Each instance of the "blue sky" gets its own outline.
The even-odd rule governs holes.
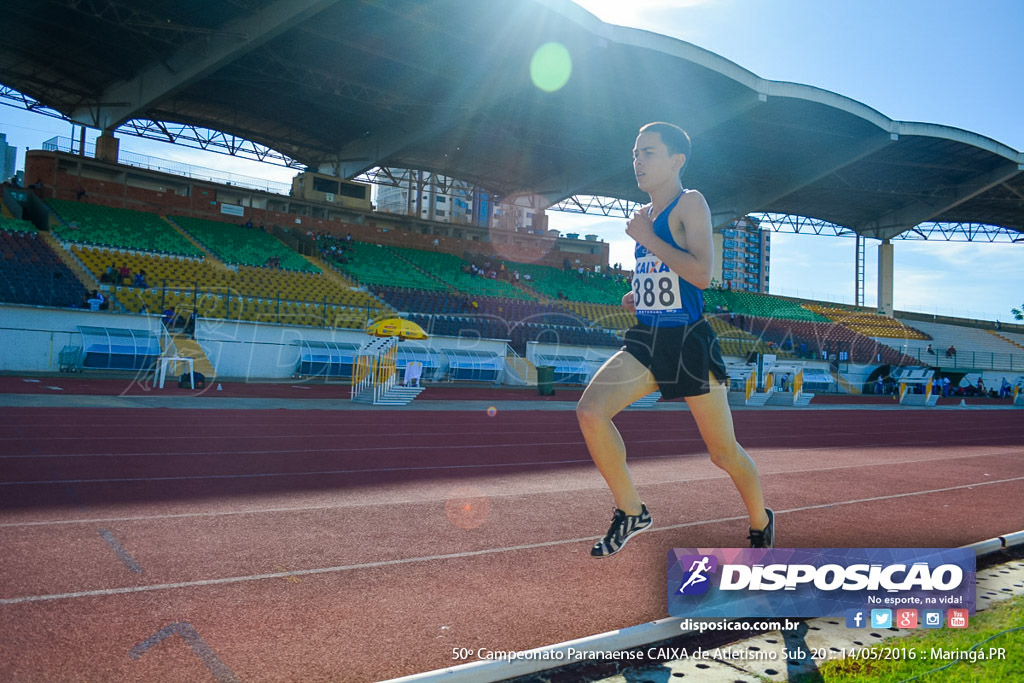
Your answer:
[[[1024,150],[1024,93],[1019,84],[1024,62],[1019,30],[1024,24],[1024,3],[1019,0],[981,0],[976,4],[943,0],[858,0],[854,2],[816,0],[575,0],[605,22],[650,30],[686,41],[724,57],[763,78],[812,85],[858,100],[894,119],[944,124],[985,135],[1019,150]],[[957,243],[894,241],[895,308],[986,319],[1011,319],[1010,310],[1024,302],[1024,244]],[[855,240],[775,233],[772,237],[771,292],[854,303]],[[550,227],[597,233],[612,245],[612,261],[631,262],[631,243],[621,239],[623,221],[576,218],[553,213]],[[866,242],[866,304],[876,305],[877,241]]]
[[[1024,151],[1024,92],[1019,85],[1024,63],[1019,31],[1024,24],[1024,3],[1019,0],[981,0],[976,4],[943,0],[860,0],[851,3],[826,0],[580,0],[576,2],[606,22],[641,28],[672,36],[716,53],[763,78],[802,83],[831,90],[871,106],[890,118],[950,125],[985,135]],[[1024,245],[895,241],[895,308],[977,318],[1009,320],[1011,309],[1024,303]],[[775,233],[772,237],[772,292],[853,303],[855,240]],[[290,183],[291,170],[124,136],[120,149]],[[73,135],[69,124],[0,105],[0,129],[23,156],[25,147],[38,148],[48,137]],[[550,227],[567,232],[594,233],[611,244],[611,261],[632,264],[632,243],[624,235],[624,220],[551,212]],[[867,242],[866,304],[875,305],[877,242]]]

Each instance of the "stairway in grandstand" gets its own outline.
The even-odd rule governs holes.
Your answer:
[[[353,291],[358,290],[358,285],[343,274],[340,270],[323,260],[314,256],[305,255],[302,257],[315,266],[321,269],[320,276],[329,281],[334,283],[338,288],[345,288]],[[391,315],[391,308],[385,300],[369,291],[368,296],[372,298],[380,308],[378,317],[385,317]]]
[[[216,372],[205,352],[199,344],[189,336],[182,333],[176,333],[171,335],[174,343],[175,353],[177,357],[193,358],[193,371],[203,375],[208,383],[213,381],[216,376]]]
[[[979,328],[916,320],[907,320],[908,324],[928,335],[931,340],[878,339],[884,343],[906,349],[906,354],[926,365],[947,368],[968,368],[973,370],[1018,371],[1024,366],[1024,357],[1013,342]],[[951,346],[956,347],[955,357],[946,357],[946,350]],[[930,344],[933,348],[930,354],[927,349]]]
[[[847,393],[853,395],[862,394],[861,387],[847,380],[840,372],[834,370],[829,374],[831,374],[838,386],[842,388]]]
[[[86,287],[88,289],[97,289],[101,287],[99,281],[70,250],[64,247],[51,232],[40,231],[39,236]]]
[[[190,243],[204,254],[203,260],[215,268],[225,270],[229,270],[228,266],[220,260],[208,249],[200,242],[174,222],[171,217],[163,216],[162,219]]]
[[[637,409],[648,408],[652,407],[661,399],[662,395],[660,391],[654,391],[630,404],[629,408]]]
[[[750,398],[746,400],[745,405],[749,407],[763,407],[770,399],[774,393],[770,391],[766,392],[756,392],[756,391],[751,394]]]
[[[396,384],[375,401],[373,396],[374,390],[372,386],[363,391],[351,400],[354,402],[366,404],[396,406],[401,406],[408,405],[423,391],[424,387],[408,387]]]
[[[728,322],[728,314],[716,314],[706,313],[705,318],[715,332],[718,339],[720,351],[724,355],[745,358],[749,353],[754,352],[762,354],[773,354],[782,359],[791,359],[796,357],[791,351],[782,349],[748,333]]]
[[[517,384],[521,383],[526,386],[537,386],[537,371],[536,366],[532,362],[525,358],[516,355],[506,357],[507,371],[512,374],[518,379]]]
[[[1006,335],[1000,333],[1000,332],[988,330],[989,333],[1001,340],[1023,351],[1024,351],[1024,344],[1017,341]]]
[[[799,398],[795,399],[792,392],[774,391],[764,405],[803,407],[809,405],[812,401],[815,395],[812,393],[802,392]]]

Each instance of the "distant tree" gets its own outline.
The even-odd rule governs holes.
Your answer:
[[[1010,309],[1013,315],[1016,320],[1020,321],[1024,320],[1024,305],[1022,305],[1021,309],[1016,309],[1018,308]]]

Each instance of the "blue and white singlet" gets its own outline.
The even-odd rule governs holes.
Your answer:
[[[637,243],[635,250],[636,265],[632,282],[637,319],[641,324],[651,327],[676,327],[695,323],[701,319],[704,306],[702,290],[682,278],[645,247]],[[672,235],[669,225],[668,217],[686,190],[683,190],[653,221],[654,232],[661,239],[681,251],[688,251],[679,246]]]

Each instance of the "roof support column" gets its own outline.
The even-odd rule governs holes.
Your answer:
[[[889,317],[893,317],[894,264],[893,255],[893,246],[889,239],[884,239],[878,248],[878,272],[877,305],[880,314]]]
[[[97,138],[96,145],[96,159],[113,163],[118,163],[119,145],[119,141],[111,130],[104,130],[101,135]]]

